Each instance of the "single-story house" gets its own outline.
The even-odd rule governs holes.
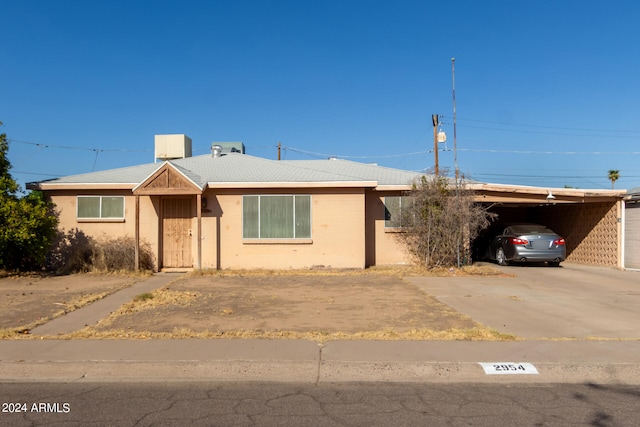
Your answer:
[[[270,160],[246,155],[242,143],[213,145],[211,154],[191,156],[191,140],[184,135],[156,135],[156,157],[164,161],[31,183],[27,187],[43,191],[56,204],[61,230],[78,229],[88,235],[133,236],[136,242],[146,242],[154,253],[158,269],[204,268],[209,269],[246,269],[259,268],[280,269],[317,267],[352,268],[404,263],[411,261],[396,237],[398,230],[396,218],[402,195],[421,173],[338,159],[314,160]],[[567,239],[568,261],[621,267],[622,234],[619,226],[624,192],[609,190],[596,191],[496,185],[473,183],[478,201],[508,220],[533,220],[550,226]]]

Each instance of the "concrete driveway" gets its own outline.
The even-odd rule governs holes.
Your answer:
[[[582,338],[640,339],[640,272],[623,271],[564,263],[558,268],[542,266],[516,266],[498,267],[507,275],[516,277],[459,277],[447,278],[415,277],[405,278],[427,293],[460,312],[489,327],[527,339],[560,338]]]

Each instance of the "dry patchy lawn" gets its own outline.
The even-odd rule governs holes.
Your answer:
[[[92,338],[219,338],[232,337],[255,338],[299,338],[323,341],[334,339],[460,339],[501,340],[513,338],[484,327],[440,302],[402,278],[408,275],[492,275],[501,273],[494,268],[473,267],[469,269],[452,271],[445,269],[427,272],[408,268],[378,268],[348,271],[312,270],[298,271],[227,271],[215,272],[199,271],[186,275],[151,293],[139,296],[97,324],[59,338],[73,339]],[[128,286],[145,278],[110,275],[81,274],[61,277],[19,277],[0,278],[0,338],[29,338],[34,336],[15,333],[22,329],[29,329]]]
[[[396,274],[372,273],[337,273],[293,274],[268,274],[242,273],[187,276],[153,293],[153,298],[131,302],[94,327],[83,330],[75,337],[197,337],[208,338],[231,337],[256,337],[328,339],[346,338],[373,339],[506,339],[439,302]]]
[[[131,285],[144,277],[132,277],[113,275],[83,274],[51,277],[43,276],[12,276],[0,278],[0,337],[4,334],[9,334],[17,330],[29,329],[83,306],[123,288]]]

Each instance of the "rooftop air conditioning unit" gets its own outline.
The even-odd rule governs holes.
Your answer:
[[[213,142],[211,146],[216,145],[221,147],[221,153],[223,154],[236,153],[241,154],[245,154],[245,145],[241,142]]]
[[[155,135],[155,159],[165,160],[169,160],[190,157],[192,156],[192,139],[183,134],[170,134],[168,135]]]

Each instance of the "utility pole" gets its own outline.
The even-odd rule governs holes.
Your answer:
[[[278,142],[277,149],[277,160],[281,160],[281,144],[282,143]]]
[[[439,174],[438,148],[438,134],[437,136],[438,131],[439,119],[437,114],[433,114],[435,115],[432,115],[432,119],[434,131],[434,148],[435,166],[434,173],[437,178]]]
[[[459,170],[457,160],[457,146],[456,123],[456,109],[455,86],[455,58],[453,57],[451,58],[452,66],[452,88],[453,110],[453,124],[454,146],[454,156],[455,178],[457,184],[459,177]]]

